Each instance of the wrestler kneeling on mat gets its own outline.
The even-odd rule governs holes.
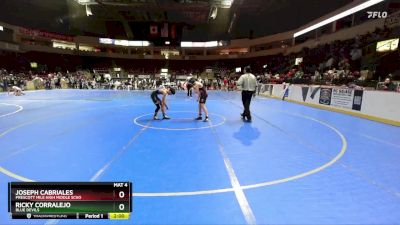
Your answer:
[[[206,102],[208,95],[206,89],[201,82],[196,81],[193,77],[188,83],[188,86],[192,86],[191,87],[195,92],[198,96],[199,108],[199,116],[195,119],[198,120],[202,120],[202,110],[205,114],[205,119],[202,121],[207,122],[209,121],[208,110],[206,106]]]
[[[22,89],[16,86],[13,86],[9,89],[8,94],[9,96],[10,92],[13,92],[15,96],[18,96],[25,95],[22,91]]]
[[[163,119],[170,119],[166,114],[166,109],[168,109],[166,102],[166,96],[171,94],[174,95],[175,93],[175,89],[171,87],[165,88],[166,87],[162,87],[156,90],[151,93],[151,98],[153,102],[156,106],[155,113],[153,117],[154,120],[158,120],[158,119],[157,115],[160,109],[161,109],[163,115]],[[162,95],[162,99],[160,99],[158,95]]]

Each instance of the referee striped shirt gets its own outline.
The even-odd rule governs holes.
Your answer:
[[[237,80],[237,85],[240,86],[242,91],[256,91],[257,85],[257,80],[255,76],[253,74],[249,73],[244,73],[246,74],[241,75],[238,81]]]

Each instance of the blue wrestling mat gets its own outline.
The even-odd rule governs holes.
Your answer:
[[[112,221],[112,224],[341,224],[400,224],[400,128],[350,116],[281,101],[256,97],[252,103],[253,123],[244,123],[240,118],[242,108],[240,96],[237,92],[210,92],[207,104],[210,114],[210,122],[195,121],[198,106],[194,99],[187,98],[182,91],[168,98],[170,120],[153,121],[152,116],[155,107],[148,91],[53,90],[49,91],[26,92],[25,96],[15,97],[0,93],[0,224],[111,224],[110,220],[11,220],[7,210],[7,183],[11,181],[131,181],[133,185],[133,210],[130,220]]]

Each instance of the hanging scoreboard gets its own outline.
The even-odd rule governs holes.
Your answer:
[[[9,182],[8,187],[9,201],[8,210],[13,219],[128,219],[132,210],[132,184],[129,182],[38,182]]]

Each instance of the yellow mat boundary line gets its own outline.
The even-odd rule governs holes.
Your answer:
[[[400,121],[397,121],[383,118],[364,114],[363,113],[348,111],[336,108],[329,107],[327,106],[304,102],[293,100],[287,99],[283,100],[289,102],[316,108],[331,111],[345,114],[366,119],[373,121],[382,123],[394,126],[396,126],[400,127]],[[281,97],[266,95],[258,95],[267,98],[277,99],[282,100],[282,98]]]

